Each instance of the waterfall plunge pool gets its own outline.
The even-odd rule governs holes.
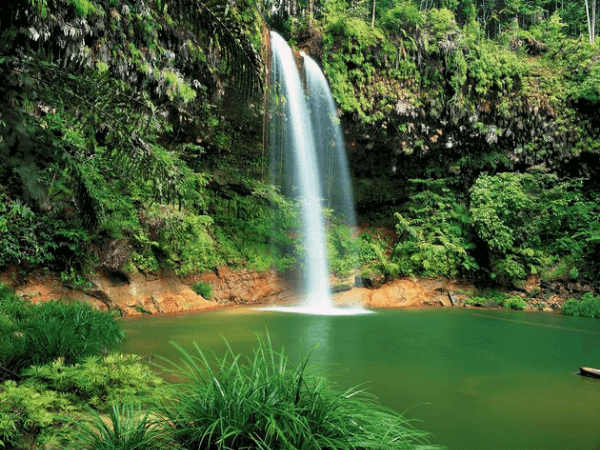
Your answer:
[[[283,348],[294,362],[313,350],[310,361],[317,373],[325,375],[340,388],[363,385],[384,404],[415,420],[414,427],[432,432],[431,442],[457,450],[600,450],[600,380],[583,378],[576,374],[579,366],[600,367],[600,321],[542,313],[471,309],[438,309],[384,310],[371,314],[352,316],[316,316],[239,308],[192,315],[124,319],[123,324],[128,336],[122,347],[123,352],[147,355],[159,354],[173,359],[177,355],[169,341],[174,341],[191,350],[193,341],[208,352],[225,353],[225,338],[237,353],[251,352],[257,343],[257,335],[265,335],[267,329],[276,350]]]

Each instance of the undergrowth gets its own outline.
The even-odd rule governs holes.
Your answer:
[[[595,296],[591,293],[586,293],[581,300],[570,299],[565,302],[562,307],[562,313],[567,315],[596,318],[600,319],[600,296]]]
[[[60,358],[67,364],[73,364],[84,359],[85,357],[107,351],[123,339],[124,332],[111,313],[95,310],[86,303],[63,304],[59,302],[46,302],[36,305],[26,302],[14,294],[6,287],[0,284],[0,379],[17,378],[20,371],[32,365],[49,363]]]
[[[480,294],[467,297],[464,301],[465,306],[466,305],[491,308],[498,307],[515,310],[524,310],[527,305],[526,301],[517,296],[512,296],[496,290],[491,290],[480,293]]]
[[[164,396],[164,381],[144,363],[141,357],[136,355],[123,355],[116,352],[103,357],[99,356],[90,356],[80,363],[72,365],[66,365],[62,359],[58,359],[49,364],[34,366],[24,370],[22,374],[27,380],[39,387],[56,392],[66,397],[75,404],[88,404],[99,410],[106,410],[109,404],[137,401],[139,403],[149,402],[151,398]]]
[[[355,449],[372,448],[401,449],[427,449],[427,434],[414,428],[403,416],[380,405],[371,395],[360,389],[335,390],[324,378],[311,374],[307,357],[294,367],[284,353],[275,351],[270,339],[259,339],[258,346],[250,357],[235,354],[231,348],[221,357],[208,358],[195,343],[195,352],[190,353],[175,345],[181,356],[179,363],[164,359],[158,368],[169,378],[166,383],[139,356],[107,353],[109,347],[122,339],[123,333],[112,315],[93,310],[82,304],[64,305],[57,302],[33,305],[24,301],[4,286],[0,286],[0,365],[3,382],[0,386],[0,447],[14,449],[32,448],[105,450],[168,449],[286,449],[315,448]]]

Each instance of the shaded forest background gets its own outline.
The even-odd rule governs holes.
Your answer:
[[[532,274],[547,280],[597,284],[600,261],[599,169],[600,137],[600,49],[595,41],[596,2],[520,1],[236,1],[4,0],[0,10],[0,269],[18,267],[18,278],[36,270],[60,273],[64,283],[85,287],[88,275],[97,270],[122,274],[167,270],[182,274],[212,270],[223,265],[260,270],[292,270],[298,265],[289,248],[303,247],[296,230],[297,206],[268,182],[269,156],[264,130],[268,120],[268,28],[279,31],[296,49],[304,50],[319,61],[331,85],[345,135],[361,225],[359,233],[342,226],[334,211],[327,211],[330,270],[346,277],[358,267],[364,279],[410,275],[462,277],[505,286],[517,285]]]

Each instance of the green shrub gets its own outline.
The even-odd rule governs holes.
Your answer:
[[[327,248],[328,266],[331,271],[335,274],[342,277],[348,276],[358,269],[359,264],[360,245],[353,233],[353,229],[340,223],[332,223],[327,230]]]
[[[499,291],[493,290],[489,290],[483,292],[478,295],[469,296],[464,300],[464,304],[467,305],[483,307],[491,308],[504,306],[507,298],[507,295]]]
[[[457,32],[458,30],[454,15],[451,11],[445,8],[438,9],[434,8],[428,11],[428,23],[431,24],[432,31],[436,39],[443,39],[450,33]]]
[[[580,180],[561,181],[555,175],[535,173],[528,174],[501,173],[493,175],[481,174],[471,189],[471,200],[470,211],[474,229],[488,252],[491,262],[492,277],[505,282],[525,279],[528,274],[541,275],[546,278],[569,278],[580,276],[578,268],[588,267],[592,269],[582,269],[582,275],[593,276],[594,262],[596,258],[598,237],[596,218],[598,214],[597,202],[587,200]]]
[[[385,409],[364,392],[354,389],[342,393],[331,390],[324,379],[308,374],[306,358],[295,368],[289,367],[289,360],[285,355],[274,350],[269,339],[260,341],[252,357],[244,358],[230,349],[223,358],[208,359],[196,344],[193,355],[178,347],[182,360],[178,363],[166,361],[166,369],[185,382],[173,384],[172,402],[161,405],[160,412],[163,421],[173,427],[173,439],[186,448],[202,449],[217,448],[250,448],[273,449],[314,448],[349,449],[366,448],[407,449],[418,448],[426,439],[426,434],[413,428],[400,414]]]
[[[465,305],[472,306],[484,306],[484,300],[486,300],[482,297],[476,296],[471,296],[473,297],[468,297],[463,300],[463,304]]]
[[[26,442],[31,442],[36,440],[40,434],[51,433],[53,428],[61,424],[59,413],[63,414],[75,410],[69,401],[62,395],[52,391],[40,390],[36,385],[18,385],[15,381],[9,380],[0,385],[0,447],[7,448],[35,448],[26,446]]]
[[[39,385],[67,396],[75,403],[84,402],[98,409],[104,410],[110,402],[141,401],[154,397],[159,398],[164,395],[163,380],[154,373],[147,365],[143,364],[141,356],[113,353],[104,357],[92,356],[86,358],[80,363],[68,366],[61,358],[49,364],[29,368],[22,371],[23,376]]]
[[[591,293],[586,293],[581,300],[570,299],[565,302],[562,307],[562,313],[566,315],[581,316],[581,317],[600,318],[600,296],[595,296]]]
[[[215,220],[213,233],[217,251],[222,261],[231,267],[247,263],[249,269],[264,271],[274,268],[282,272],[288,270],[297,262],[295,258],[290,256],[290,249],[294,246],[298,220],[298,206],[280,193],[275,186],[263,184],[255,181],[242,179],[237,181],[242,186],[234,189],[226,185],[221,187],[230,198],[215,196],[208,200],[208,209]]]
[[[92,309],[88,304],[78,303],[67,305],[57,302],[48,302],[37,305],[29,304],[12,294],[5,287],[0,287],[0,378],[13,378],[23,369],[35,364],[45,364],[60,358],[67,364],[73,364],[88,356],[97,354],[110,348],[121,341],[124,335],[123,331],[110,312],[104,312]]]
[[[180,211],[173,207],[165,205],[161,206],[150,211],[152,220],[162,223],[158,231],[158,240],[156,248],[160,253],[159,263],[166,267],[175,269],[177,273],[184,274],[197,272],[218,266],[221,262],[216,249],[216,244],[208,231],[213,223],[213,219],[207,215],[195,214],[191,211]]]
[[[193,283],[190,287],[195,293],[203,297],[208,300],[212,300],[213,296],[213,287],[209,284],[205,282],[201,281],[199,282]]]
[[[391,256],[388,254],[389,242],[377,234],[362,233],[356,241],[358,254],[358,260],[360,268],[361,277],[366,278],[375,278],[382,276],[386,279],[394,278],[402,274],[398,260],[392,260]]]
[[[65,264],[65,254],[81,261],[85,261],[85,255],[82,249],[89,240],[89,234],[74,223],[66,221],[54,212],[43,215],[34,213],[31,208],[19,200],[11,200],[0,190],[0,268],[6,268],[12,264],[21,265],[25,263],[33,267],[38,266],[54,267],[60,270]]]
[[[0,385],[0,447],[19,448],[44,448],[48,449],[81,448],[91,449],[112,447],[96,447],[86,440],[85,429],[87,425],[74,432],[74,424],[91,415],[93,420],[100,416],[90,406],[99,411],[108,411],[109,419],[116,412],[110,408],[111,403],[128,405],[135,404],[145,409],[151,402],[164,396],[163,380],[141,361],[141,357],[132,355],[111,354],[105,357],[89,357],[83,363],[67,366],[60,359],[48,365],[32,367],[23,371],[19,383],[9,380]],[[127,419],[131,408],[124,408],[121,422],[113,422],[124,429],[112,429],[117,437],[130,436],[130,424]],[[136,412],[136,418],[142,418],[142,413]],[[153,448],[141,446],[128,448]],[[94,431],[101,429],[95,425]],[[75,444],[73,448],[65,444]]]
[[[465,298],[463,303],[466,305],[472,306],[483,307],[494,307],[498,306],[496,302],[489,298],[487,298],[483,296],[471,296],[473,297],[469,297]]]
[[[526,301],[518,297],[510,297],[503,301],[504,302],[503,306],[507,309],[520,310],[524,310],[525,309],[527,305]]]

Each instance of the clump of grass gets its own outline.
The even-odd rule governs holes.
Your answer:
[[[547,306],[546,303],[539,301],[533,305],[538,310],[542,311]]]
[[[567,300],[562,307],[562,314],[585,317],[596,318],[600,319],[600,296],[595,296],[591,293],[586,293],[581,300],[571,299]]]
[[[484,297],[480,296],[470,296],[465,298],[463,302],[464,304],[465,305],[483,307],[487,306],[491,306],[489,300]],[[493,306],[496,306],[494,302]]]
[[[88,412],[90,418],[89,422],[76,422],[76,430],[73,434],[73,444],[72,449],[99,450],[158,450],[174,448],[171,442],[166,439],[167,435],[163,429],[152,421],[148,412],[142,413],[139,408],[132,404],[126,404],[121,407],[115,402],[108,411],[108,421],[91,408]]]
[[[416,449],[435,448],[427,445],[427,433],[417,430],[401,415],[380,405],[373,397],[359,388],[340,392],[331,389],[325,379],[308,374],[308,357],[295,367],[290,367],[288,358],[281,352],[275,351],[269,338],[259,340],[258,347],[248,359],[233,352],[231,347],[223,357],[208,358],[196,344],[193,355],[176,345],[181,354],[181,361],[177,363],[165,359],[165,369],[181,379],[183,383],[174,383],[171,401],[161,405],[159,416],[174,429],[173,437],[182,447],[198,449],[272,449],[327,448],[340,450],[369,448],[402,449]]]
[[[504,304],[504,300],[497,297],[490,297],[483,295],[475,295],[477,296],[472,296],[465,298],[464,303],[466,305],[489,308],[495,308],[500,307]]]
[[[211,285],[205,282],[202,281],[194,283],[190,285],[190,287],[195,293],[203,297],[207,300],[212,300],[213,296],[213,289]]]
[[[0,378],[19,378],[15,376],[23,369],[33,365],[46,364],[61,358],[66,364],[73,364],[84,359],[85,357],[106,351],[123,340],[124,332],[111,313],[96,310],[84,303],[76,303],[68,305],[57,302],[47,302],[36,305],[24,301],[4,286],[0,284],[0,370]]]

